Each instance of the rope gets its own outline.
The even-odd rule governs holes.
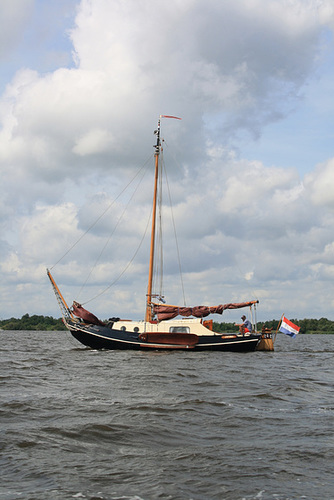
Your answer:
[[[168,179],[167,172],[165,165],[164,163],[163,165],[166,179],[166,183],[169,200],[170,207],[171,211],[171,215],[173,227],[175,241],[177,254],[179,270],[182,291],[184,304],[186,307],[185,291],[184,286],[183,275],[182,271],[180,254],[177,235],[175,222],[173,210],[173,206],[171,196]]]
[[[164,275],[163,266],[163,238],[162,215],[162,183],[161,166],[162,164],[161,159],[163,153],[161,148],[160,156],[159,169],[159,180],[158,199],[157,203],[158,207],[158,221],[156,235],[155,253],[154,266],[154,274],[153,272],[154,282],[152,288],[158,290],[160,297],[164,296],[163,291],[163,273]]]
[[[139,244],[132,258],[123,270],[115,280],[107,287],[99,293],[92,298],[81,304],[84,305],[94,300],[102,295],[118,282],[119,280],[127,270],[130,266],[135,258],[146,236],[152,214],[152,210],[151,210],[146,226],[145,231]]]
[[[50,268],[51,270],[61,262],[73,249],[91,230],[101,219],[110,209],[120,197],[128,188],[140,173],[151,160],[153,156],[154,155],[151,155],[135,175],[123,189],[119,194],[110,204],[104,211],[78,239],[63,255],[54,265]]]
[[[147,171],[148,166],[144,172],[143,172],[141,177],[139,181],[127,203],[124,209],[112,231],[108,239],[102,249],[90,271],[86,279],[82,285],[79,291],[78,296],[79,297],[83,289],[87,283],[91,275],[96,267],[102,256],[112,237],[124,216],[134,196],[138,190],[144,178]],[[149,165],[147,161],[145,165]],[[143,166],[140,171],[140,173],[143,169]],[[124,274],[123,272],[120,276]]]

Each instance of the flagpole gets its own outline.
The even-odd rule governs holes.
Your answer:
[[[275,335],[273,339],[273,343],[275,343],[276,337],[280,326],[282,322],[283,316],[284,318],[284,312],[281,317],[276,330]]]

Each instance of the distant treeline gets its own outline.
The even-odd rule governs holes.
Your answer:
[[[56,319],[51,316],[34,315],[24,314],[21,319],[12,318],[4,320],[0,320],[0,328],[4,330],[38,330],[42,331],[49,330],[65,330],[65,327],[61,318]],[[300,333],[303,334],[327,334],[334,333],[334,321],[331,321],[325,318],[319,319],[302,319],[304,320],[291,319],[292,322],[300,326]],[[217,332],[230,332],[237,331],[237,328],[234,323],[221,323],[213,322],[213,330]],[[272,331],[275,332],[279,323],[278,319],[265,322],[258,322],[258,330],[260,331],[263,325],[267,328],[272,328]]]
[[[12,318],[4,320],[0,320],[0,328],[4,330],[38,330],[42,331],[51,330],[65,330],[65,327],[61,318],[60,319],[56,319],[51,316],[34,315],[24,314],[21,319]]]

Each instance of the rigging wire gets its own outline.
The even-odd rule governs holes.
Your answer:
[[[240,275],[247,287],[249,289],[256,299],[258,299],[258,295],[249,282],[245,277],[246,272],[243,272],[238,262],[235,259],[235,265]],[[171,150],[169,148],[169,151],[175,163],[180,169],[182,168],[176,157],[173,155]],[[168,148],[168,144],[164,138],[164,143],[167,148]],[[167,186],[169,190],[167,176],[166,175],[167,185]]]
[[[159,177],[160,181],[159,185],[158,202],[158,219],[159,221],[156,239],[157,259],[155,259],[155,288],[160,292],[156,293],[161,301],[164,296],[163,283],[163,276],[164,272],[163,267],[163,235],[162,212],[162,202],[163,184],[162,173],[164,173],[170,209],[176,249],[179,271],[182,292],[184,305],[186,306],[185,292],[182,268],[177,234],[171,195],[163,152],[163,148],[161,148],[160,159],[160,173]],[[164,144],[168,147],[168,143],[163,139]],[[180,166],[175,158],[173,158],[176,164]]]
[[[113,229],[96,260],[89,273],[86,279],[82,285],[79,291],[78,296],[79,297],[86,284],[101,258],[111,239],[116,230],[123,218],[134,196],[138,190],[142,182],[147,171],[149,166],[148,162],[146,162],[146,168],[144,172],[142,167],[139,171],[143,173],[142,174],[137,185],[134,190],[125,207],[122,213],[118,219]]]
[[[160,179],[158,200],[158,221],[157,250],[159,249],[155,265],[155,275],[159,281],[159,299],[162,300],[163,294],[163,243],[162,212],[162,171],[164,171],[165,175],[173,227],[177,253],[180,277],[184,303],[186,305],[184,288],[179,249],[177,236],[170,191],[168,181],[166,167],[162,156],[159,168],[160,172],[159,179]],[[121,221],[130,203],[144,178],[147,168],[143,171],[147,166],[153,155],[152,154],[133,177],[126,185],[118,195],[108,206],[102,213],[50,269],[52,269],[62,261],[93,228],[104,216],[141,173],[140,180],[118,220],[109,237],[102,249],[87,277],[80,289],[78,295],[80,295],[97,265],[110,241]],[[125,273],[132,263],[141,247],[147,233],[152,214],[152,210],[150,211],[145,230],[140,242],[131,259],[119,275],[103,290],[93,297],[82,303],[84,305],[96,299],[102,295],[118,282]]]
[[[82,304],[83,305],[84,305],[94,300],[102,295],[118,282],[119,280],[124,274],[130,266],[135,258],[146,236],[151,218],[152,214],[152,209],[149,215],[144,233],[140,242],[132,258],[128,263],[121,273],[119,275],[112,283],[99,293],[93,297]]]
[[[158,221],[156,235],[156,242],[155,246],[156,250],[156,257],[154,260],[154,284],[152,288],[158,291],[159,300],[161,300],[164,295],[163,288],[163,273],[164,275],[163,266],[163,237],[162,214],[162,174],[162,159],[159,162],[159,184],[157,206],[158,204]],[[159,156],[162,158],[162,148]]]
[[[78,239],[63,255],[50,269],[51,270],[61,262],[73,249],[91,230],[102,218],[110,209],[128,188],[140,173],[148,164],[152,159],[153,155],[151,155],[142,166],[134,176],[123,189],[118,195],[104,211],[88,228]]]
[[[183,276],[181,264],[180,254],[177,235],[175,221],[174,217],[172,201],[171,196],[168,179],[167,172],[164,161],[163,164],[163,168],[165,173],[167,190],[169,199],[169,202],[171,210],[171,215],[174,233],[174,235],[176,246],[177,255],[179,268],[180,278],[183,297],[184,304],[186,307],[186,303],[184,285]]]

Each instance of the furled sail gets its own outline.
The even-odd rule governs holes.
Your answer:
[[[196,317],[201,318],[205,317],[211,314],[223,314],[224,310],[231,309],[237,309],[247,307],[249,307],[259,302],[256,300],[254,301],[245,302],[239,303],[233,303],[221,304],[217,306],[206,306],[186,307],[182,307],[170,305],[157,304],[153,304],[153,310],[157,317],[159,322],[160,321],[174,318],[179,315],[186,317],[192,316]]]
[[[96,316],[82,307],[82,305],[75,301],[73,301],[72,309],[75,316],[76,316],[82,319],[86,322],[92,324],[103,326],[105,326],[105,324],[99,320]]]

